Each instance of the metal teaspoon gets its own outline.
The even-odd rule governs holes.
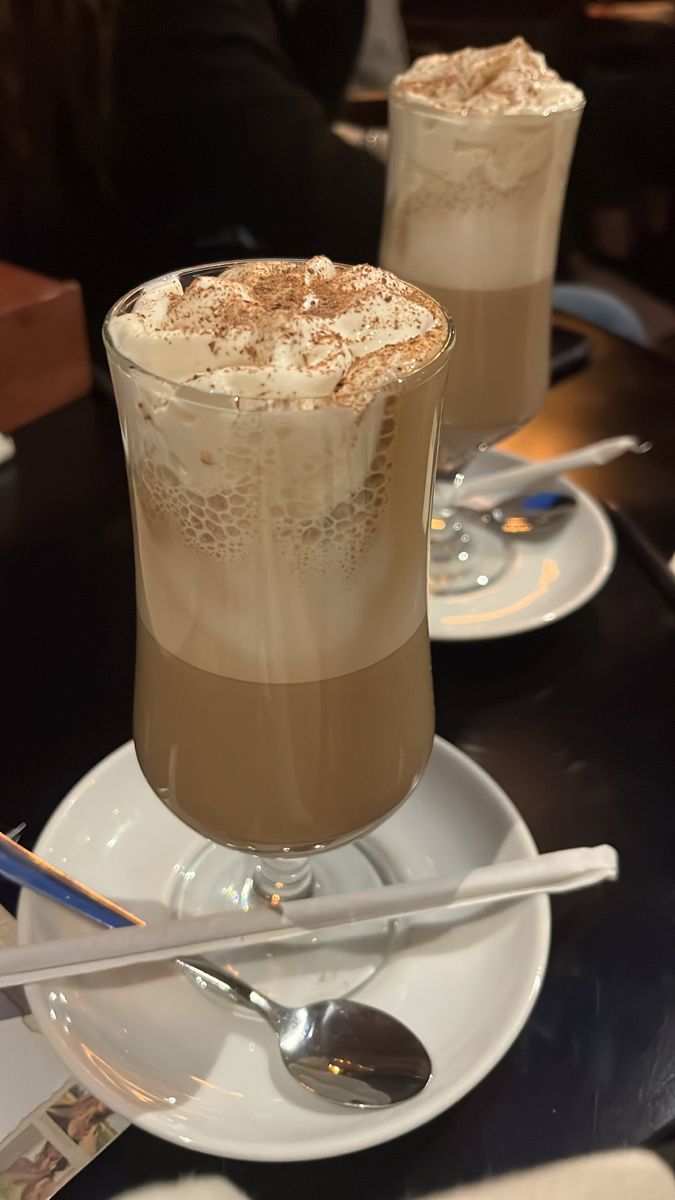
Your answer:
[[[308,1090],[335,1103],[352,1107],[379,1108],[410,1098],[422,1090],[431,1076],[431,1061],[422,1043],[403,1023],[383,1011],[347,998],[331,999],[296,1008],[284,1007],[250,986],[236,974],[201,958],[174,960],[193,975],[197,984],[210,995],[234,996],[262,1014],[277,1034],[282,1060],[293,1078]],[[0,875],[21,886],[43,895],[108,927],[145,923],[140,918],[93,891],[0,833]]]
[[[465,512],[488,526],[496,526],[499,531],[507,535],[525,536],[551,532],[571,516],[577,503],[575,497],[565,492],[542,492],[515,496],[486,508],[476,508],[459,504],[435,510],[434,518],[437,523],[445,521],[457,532]]]
[[[481,516],[486,524],[496,524],[501,532],[508,535],[525,536],[544,532],[549,533],[570,517],[577,503],[573,495],[561,492],[542,491],[532,494],[512,497],[497,504]]]

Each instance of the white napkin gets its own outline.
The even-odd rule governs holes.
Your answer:
[[[505,1176],[496,1180],[436,1193],[428,1200],[675,1200],[675,1183],[667,1166],[651,1152],[628,1149],[575,1159]],[[123,1193],[116,1200],[247,1200],[245,1194],[227,1180],[219,1176],[202,1176],[169,1183],[156,1184]],[[369,1193],[366,1185],[360,1190],[360,1200],[368,1200]]]

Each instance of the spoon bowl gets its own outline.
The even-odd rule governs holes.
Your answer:
[[[431,1075],[431,1061],[419,1040],[405,1025],[382,1011],[348,999],[338,999],[309,1005],[301,1009],[286,1009],[281,1012],[277,1027],[281,1053],[288,1070],[302,1086],[329,1100],[350,1106],[363,1108],[384,1107],[411,1098],[424,1088]]]
[[[540,534],[548,534],[568,520],[577,504],[576,499],[570,494],[562,492],[541,492],[528,495],[513,497],[500,503],[481,515],[484,523],[497,525],[501,533],[511,536],[524,536]]]

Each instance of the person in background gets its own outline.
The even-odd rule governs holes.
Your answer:
[[[405,28],[401,13],[399,0],[367,0],[364,29],[350,84],[355,89],[365,91],[386,91],[394,77],[408,68],[411,63]]]
[[[360,46],[366,0],[130,0],[6,0],[0,9],[0,55],[6,65],[0,86],[0,256],[48,274],[76,276],[83,284],[86,304],[95,323],[116,295],[140,280],[182,264],[249,255],[308,256],[320,252],[342,261],[376,261],[384,190],[384,166],[360,146],[350,145],[332,130]]]
[[[675,13],[674,0],[589,0],[587,7],[586,89],[588,104],[580,157],[580,168],[587,210],[586,250],[597,263],[618,272],[675,302]]]

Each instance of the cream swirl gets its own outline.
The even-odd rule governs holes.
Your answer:
[[[360,408],[374,391],[419,369],[443,348],[447,325],[435,302],[389,272],[368,266],[340,266],[322,256],[299,263],[271,260],[237,264],[218,275],[197,276],[184,291],[178,276],[167,276],[145,287],[132,312],[112,317],[109,332],[116,349],[139,366],[163,378],[214,394],[235,396],[238,408],[316,408],[332,403]]]
[[[409,70],[395,79],[392,85],[392,94],[396,97],[448,112],[482,116],[505,115],[542,115],[579,107],[584,101],[583,93],[572,83],[563,81],[557,72],[547,65],[544,55],[535,51],[522,37],[517,37],[508,43],[481,48],[467,47],[451,54],[434,54],[418,58]]]

